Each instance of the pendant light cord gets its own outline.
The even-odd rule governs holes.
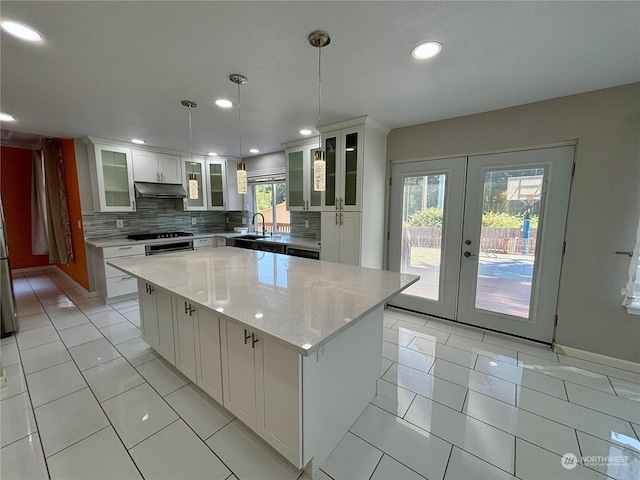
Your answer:
[[[189,130],[190,146],[191,161],[193,164],[193,155],[192,134],[192,121],[191,110],[192,108],[190,104],[188,107],[189,126]]]
[[[238,94],[238,114],[239,136],[239,150],[240,148],[239,157],[241,163],[242,161],[242,132],[241,115],[240,108],[241,104],[240,83],[237,84]]]
[[[318,127],[320,126],[321,118],[321,53],[322,49],[320,45],[316,48],[318,48],[318,88]]]

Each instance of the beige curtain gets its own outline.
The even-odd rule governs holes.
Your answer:
[[[41,255],[48,254],[49,250],[47,230],[47,213],[45,189],[45,184],[44,167],[41,150],[34,150],[32,157],[32,174],[31,197],[31,212],[32,254],[37,255]]]
[[[33,247],[37,239],[40,244],[43,229],[47,240],[49,263],[62,263],[67,264],[73,261],[73,253],[69,220],[64,171],[60,143],[52,139],[43,139],[42,149],[39,156],[34,154],[34,184],[35,194],[32,190],[32,225]],[[36,219],[34,213],[41,218]]]

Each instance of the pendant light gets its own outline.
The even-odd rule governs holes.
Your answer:
[[[184,100],[180,103],[184,106],[188,108],[189,128],[190,148],[191,160],[191,164],[193,164],[193,156],[192,133],[192,126],[191,109],[196,107],[198,105],[194,102],[189,100]],[[188,191],[189,199],[194,200],[199,198],[198,189],[198,182],[195,174],[189,174],[188,185]]]
[[[321,48],[329,44],[331,40],[327,32],[323,31],[313,31],[308,38],[310,44],[318,49],[318,128],[321,123]],[[326,164],[325,153],[322,147],[315,151],[314,160],[313,164],[314,168],[313,172],[314,186],[315,191],[326,191]]]
[[[237,189],[239,194],[247,194],[247,174],[245,165],[242,161],[242,134],[241,113],[240,108],[241,104],[240,99],[240,86],[249,82],[246,76],[239,74],[232,74],[229,78],[231,81],[237,84],[238,108],[239,141],[239,153],[240,163],[238,164],[236,173],[237,179]]]

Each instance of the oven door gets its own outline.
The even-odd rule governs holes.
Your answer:
[[[192,239],[187,241],[182,241],[169,243],[157,244],[149,244],[145,245],[145,255],[151,255],[170,253],[180,251],[194,250],[193,243]]]

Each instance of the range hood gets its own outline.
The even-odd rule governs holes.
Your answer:
[[[135,191],[136,197],[149,198],[187,198],[187,193],[182,185],[174,184],[151,183],[141,182],[135,182]]]

